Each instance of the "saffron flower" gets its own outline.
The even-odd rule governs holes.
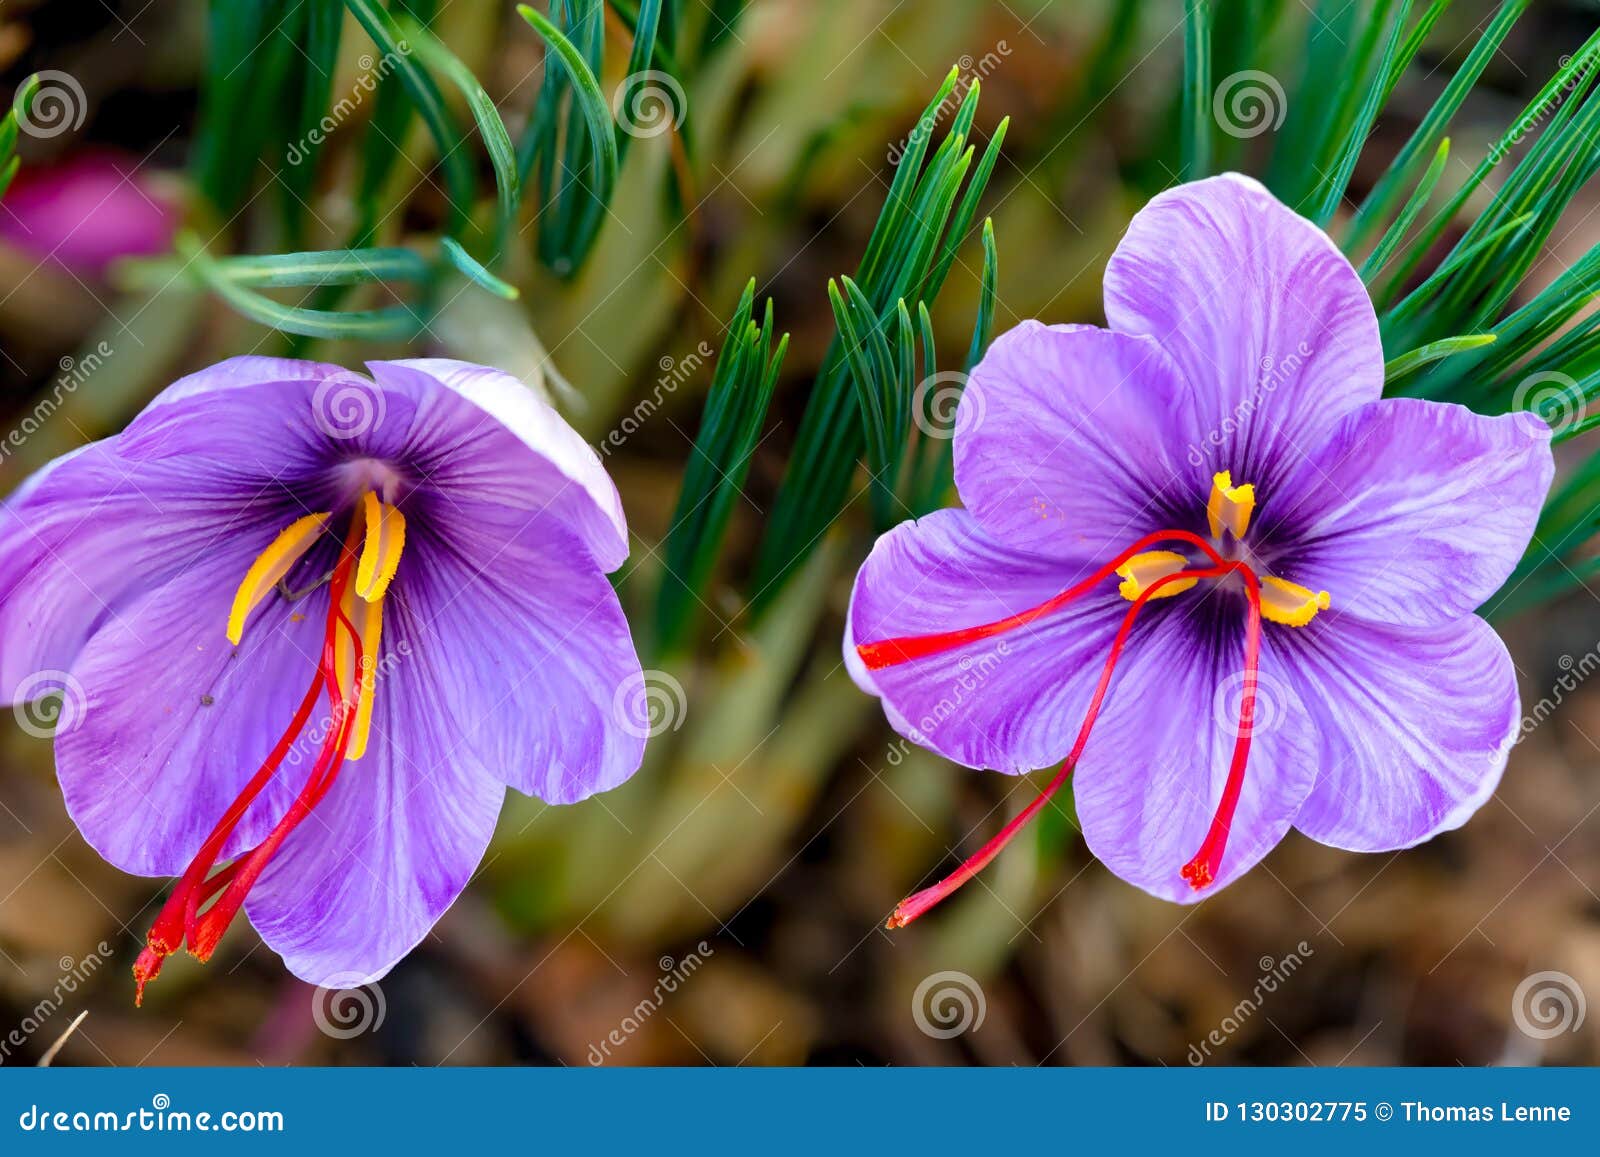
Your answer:
[[[908,923],[979,871],[1070,776],[1087,847],[1117,875],[1163,899],[1192,902],[1238,878],[1294,827],[1326,845],[1363,852],[1405,848],[1460,825],[1493,793],[1518,725],[1518,691],[1506,647],[1475,611],[1507,578],[1527,547],[1553,474],[1549,427],[1527,412],[1493,417],[1417,399],[1383,399],[1384,361],[1376,316],[1360,278],[1330,239],[1251,180],[1230,174],[1166,191],[1136,216],[1104,275],[1108,329],[1024,323],[999,338],[972,374],[955,421],[955,480],[963,505],[899,526],[880,538],[853,586],[845,662],[903,735],[959,763],[1016,774],[1062,762],[1047,790],[949,878],[901,903],[889,925]]]
[[[170,385],[121,434],[62,457],[28,480],[0,511],[0,682],[16,701],[38,687],[44,671],[69,690],[55,739],[57,771],[71,818],[102,857],[131,874],[179,877],[133,970],[140,991],[180,947],[207,960],[240,908],[294,974],[313,984],[349,988],[379,978],[426,935],[478,867],[509,786],[558,805],[618,786],[639,767],[647,728],[626,716],[628,690],[643,681],[626,620],[606,576],[628,556],[627,532],[617,492],[592,449],[521,381],[493,369],[447,360],[371,362],[369,377],[321,363],[241,356]]]

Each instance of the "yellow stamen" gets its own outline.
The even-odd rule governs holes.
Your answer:
[[[1207,514],[1211,537],[1220,541],[1224,527],[1237,538],[1242,538],[1248,528],[1255,504],[1255,494],[1253,484],[1233,485],[1230,472],[1225,471],[1214,474],[1213,487],[1207,506]]]
[[[300,518],[283,530],[250,566],[235,595],[227,622],[227,637],[234,646],[240,643],[246,620],[250,614],[313,545],[331,516],[327,513],[316,513]]]
[[[1116,569],[1116,573],[1124,580],[1119,586],[1119,592],[1130,601],[1138,599],[1149,586],[1161,579],[1185,569],[1189,561],[1182,555],[1169,551],[1151,551],[1134,555]],[[1179,594],[1195,586],[1197,579],[1187,579],[1165,585],[1150,598],[1158,599]]]
[[[1327,591],[1314,592],[1305,587],[1274,576],[1263,576],[1260,580],[1262,616],[1272,622],[1295,627],[1306,625],[1321,611],[1329,608],[1331,599]]]
[[[376,680],[382,631],[383,600],[368,601],[357,597],[352,588],[347,587],[341,605],[344,612],[359,633],[361,645],[361,661],[359,674],[353,671],[356,650],[342,632],[335,656],[335,672],[342,699],[348,701],[354,691],[357,701],[356,712],[346,749],[346,758],[353,761],[361,758],[367,749],[375,699]]]
[[[368,602],[376,602],[382,598],[396,571],[405,543],[406,524],[404,516],[397,507],[381,502],[374,492],[368,491],[363,498],[363,511],[365,522],[365,539],[354,582],[355,592]]]

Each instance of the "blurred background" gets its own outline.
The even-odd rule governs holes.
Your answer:
[[[677,39],[675,126],[634,135],[591,248],[546,237],[550,213],[530,202],[498,273],[522,291],[513,302],[466,283],[447,286],[422,333],[378,341],[286,335],[229,307],[169,256],[182,229],[219,257],[432,238],[449,212],[445,181],[424,125],[401,121],[377,167],[372,120],[395,115],[369,41],[346,16],[314,164],[252,133],[279,114],[269,71],[228,69],[213,17],[199,0],[0,0],[0,93],[37,73],[62,96],[59,119],[22,127],[19,172],[0,204],[0,460],[0,490],[69,448],[113,432],[176,376],[235,353],[298,353],[338,362],[432,352],[500,365],[545,391],[607,456],[636,540],[620,591],[635,623],[655,622],[662,550],[735,301],[749,277],[791,341],[719,554],[678,645],[649,648],[657,732],[642,772],[622,790],[567,809],[512,796],[482,871],[429,938],[382,982],[354,993],[320,993],[295,980],[241,921],[209,966],[175,957],[138,1011],[128,971],[165,887],[102,864],[68,823],[38,724],[0,726],[0,1063],[35,1064],[85,1011],[54,1064],[1594,1064],[1600,1058],[1600,965],[1600,688],[1582,681],[1600,657],[1600,602],[1585,588],[1498,623],[1519,666],[1530,723],[1497,795],[1464,829],[1397,856],[1345,855],[1292,835],[1257,871],[1202,906],[1173,908],[1117,880],[1087,856],[1067,805],[1050,811],[973,886],[906,931],[882,929],[896,900],[950,868],[1030,798],[1011,779],[959,769],[900,741],[844,674],[838,657],[847,585],[874,532],[857,501],[754,613],[756,554],[834,330],[827,280],[857,270],[899,162],[950,66],[980,95],[969,138],[980,154],[1010,117],[987,187],[930,313],[942,350],[966,349],[983,298],[982,220],[994,222],[996,332],[1024,318],[1098,323],[1101,271],[1131,213],[1178,176],[1183,4],[1023,0],[768,0],[686,5],[696,36]],[[1600,25],[1595,4],[1539,0],[1493,54],[1452,126],[1453,167],[1481,159],[1550,76]],[[541,99],[545,46],[508,2],[448,0],[416,15],[475,74],[517,138]],[[1497,5],[1461,0],[1444,10],[1376,126],[1351,188],[1372,183],[1485,31]],[[1580,189],[1528,281],[1535,290],[1600,240],[1600,199]],[[301,5],[250,3],[287,69],[300,68]],[[1310,22],[1360,6],[1242,3],[1278,11],[1274,35],[1291,62]],[[626,71],[631,5],[607,18],[606,93]],[[470,174],[492,202],[490,161],[474,142]],[[1254,136],[1230,134],[1231,162],[1251,166]],[[1233,74],[1222,23],[1216,76]]]

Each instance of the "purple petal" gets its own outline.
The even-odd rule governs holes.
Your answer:
[[[349,496],[339,477],[341,465],[369,459],[404,464],[421,430],[418,400],[410,391],[390,389],[361,374],[327,363],[249,356],[229,359],[177,381],[162,391],[116,439],[119,455],[141,467],[151,463],[182,460],[189,462],[197,496],[224,479],[254,477],[258,492],[267,483],[296,490],[307,502],[319,502],[321,510]]]
[[[1028,320],[997,339],[975,370],[964,392],[956,420],[955,477],[963,501],[991,536],[1016,548],[1050,556],[1103,561],[1144,534],[1176,525],[1188,530],[1210,484],[1203,460],[1188,457],[1197,427],[1191,392],[1172,362],[1153,341],[1086,327],[1048,327]]]
[[[863,688],[882,697],[889,722],[904,736],[966,766],[1017,773],[1063,760],[1074,741],[1109,643],[1128,605],[1108,583],[1107,593],[1097,592],[1028,625],[930,657],[866,672],[856,660],[851,672]],[[1002,619],[1034,607],[1084,577],[1067,563],[1025,554],[992,541],[965,510],[942,510],[883,534],[858,575],[852,596],[846,646],[958,629]]]
[[[1518,729],[1518,697],[1514,669],[1503,642],[1483,620],[1470,615],[1451,623],[1416,628],[1375,625],[1332,613],[1293,633],[1286,647],[1292,678],[1317,725],[1321,748],[1319,780],[1294,823],[1302,832],[1324,843],[1354,851],[1384,851],[1408,847],[1463,824],[1494,792]]]
[[[426,655],[398,655],[390,669],[379,668],[373,726],[383,728],[363,759],[345,766],[328,795],[284,842],[249,895],[245,907],[253,926],[293,974],[310,983],[330,987],[355,987],[379,978],[419,943],[467,884],[492,836],[504,796],[504,786],[482,766],[441,705],[447,689]]]
[[[1251,748],[1240,797],[1215,883],[1196,893],[1180,872],[1202,847],[1227,782],[1243,689],[1243,613],[1234,593],[1221,591],[1197,600],[1198,591],[1146,612],[1150,617],[1131,638],[1073,781],[1077,811],[1087,847],[1117,875],[1158,897],[1185,904],[1204,898],[1249,870],[1284,837],[1316,779],[1316,751],[1311,723],[1270,626],[1264,631]]]
[[[1154,337],[1174,359],[1195,392],[1199,423],[1196,438],[1212,470],[1231,470],[1237,483],[1253,483],[1264,497],[1344,413],[1381,396],[1385,366],[1375,313],[1360,277],[1326,234],[1279,202],[1254,180],[1231,174],[1176,187],[1156,197],[1135,217],[1105,273],[1105,311],[1113,330]]]
[[[457,520],[419,519],[419,536],[408,543],[391,595],[386,637],[410,650],[404,662],[426,664],[437,701],[431,709],[449,720],[460,741],[493,778],[553,804],[571,803],[619,785],[638,769],[651,723],[637,711],[645,684],[626,620],[614,590],[585,546],[550,514],[509,516],[500,507],[477,503]]]
[[[136,875],[172,875],[181,872],[283,733],[315,674],[327,604],[326,589],[296,604],[270,598],[254,615],[237,650],[225,638],[226,617],[239,577],[272,536],[271,530],[224,539],[163,586],[125,605],[90,639],[70,669],[80,703],[64,718],[55,740],[57,770],[69,813],[90,844],[109,862]],[[260,842],[309,773],[314,753],[303,743],[252,807],[223,851],[227,857]]]
[[[1295,544],[1274,571],[1303,585],[1330,591],[1333,607],[1372,621],[1417,625],[1450,622],[1472,612],[1506,581],[1527,548],[1554,473],[1550,430],[1543,421],[1527,412],[1486,418],[1462,407],[1409,398],[1376,402],[1347,417],[1287,485],[1279,501],[1268,498],[1258,517],[1268,539],[1280,538]]]
[[[442,358],[368,363],[379,385],[414,398],[418,407],[414,449],[428,457],[428,484],[464,502],[476,500],[530,513],[547,507],[572,528],[606,571],[615,570],[628,556],[628,535],[620,499],[596,452],[546,403],[517,378],[497,370]]]
[[[305,511],[280,491],[265,490],[261,476],[199,469],[190,459],[135,465],[122,458],[114,439],[65,455],[31,477],[0,509],[0,692],[13,699],[19,686],[37,672],[70,670],[91,634],[137,600],[233,539],[259,537],[255,550],[264,549],[273,534]],[[229,597],[248,566],[249,558],[225,581]],[[225,617],[207,625],[220,633]]]

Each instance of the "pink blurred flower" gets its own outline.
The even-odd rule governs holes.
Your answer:
[[[168,252],[178,220],[177,207],[157,194],[131,158],[102,151],[83,152],[57,164],[34,168],[24,164],[0,204],[0,241],[38,259],[53,262],[78,272],[99,275],[115,259]]]

